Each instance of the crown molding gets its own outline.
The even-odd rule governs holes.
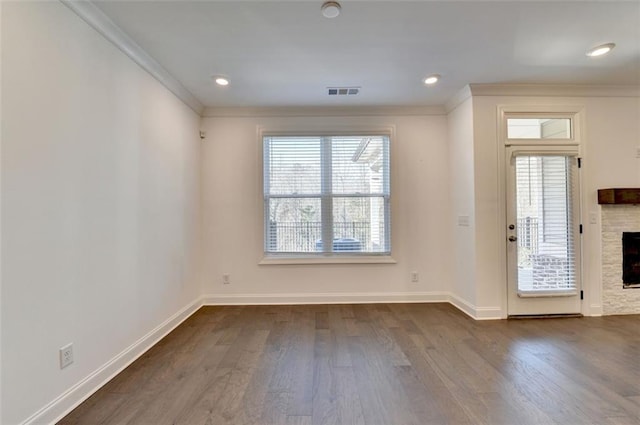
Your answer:
[[[640,97],[640,86],[636,85],[565,85],[543,84],[470,84],[469,87],[472,96],[533,96],[556,97]]]
[[[94,4],[90,1],[70,0],[58,0],[75,13],[89,25],[124,53],[163,85],[183,102],[200,116],[205,106],[175,78],[121,29]]]
[[[472,98],[472,94],[470,86],[466,85],[460,90],[456,93],[445,103],[444,107],[447,114],[451,112],[459,106],[468,99]]]
[[[203,117],[328,117],[351,116],[413,116],[444,115],[446,112],[443,106],[380,106],[374,107],[364,106],[342,107],[320,107],[309,106],[305,107],[209,107],[205,108],[202,114]]]

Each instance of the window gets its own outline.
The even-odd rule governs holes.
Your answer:
[[[507,139],[571,139],[571,118],[507,118]]]
[[[389,137],[385,135],[368,135],[356,136],[265,136],[263,140],[265,236],[264,249],[266,254],[315,255],[390,255],[390,214]]]

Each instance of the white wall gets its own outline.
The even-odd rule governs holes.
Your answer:
[[[208,135],[203,146],[203,203],[204,243],[203,273],[205,293],[211,302],[285,302],[294,300],[317,301],[396,300],[443,299],[451,279],[451,250],[448,166],[447,124],[445,115],[428,116],[392,116],[262,117],[204,117],[202,126]],[[392,193],[392,255],[398,264],[325,265],[258,265],[263,253],[263,223],[261,143],[258,136],[258,128],[281,130],[286,129],[328,130],[345,128],[365,130],[395,125],[395,138],[391,141]],[[410,283],[410,271],[417,271],[421,277],[418,283]],[[222,273],[231,274],[231,285],[222,285]]]
[[[505,245],[502,237],[505,227],[498,170],[503,157],[497,134],[497,110],[499,105],[530,105],[535,108],[544,105],[564,105],[584,108],[583,159],[582,183],[584,232],[583,239],[583,287],[585,291],[584,314],[595,315],[602,313],[601,297],[602,281],[600,261],[601,251],[600,224],[589,224],[589,212],[595,212],[599,218],[600,209],[597,203],[597,189],[609,187],[640,187],[640,160],[636,156],[636,150],[640,142],[640,97],[547,97],[503,96],[473,96],[473,108],[475,157],[476,235],[478,243],[476,285],[478,296],[477,304],[481,309],[505,305],[504,295],[506,286],[504,269]]]
[[[451,182],[451,194],[453,231],[453,243],[452,256],[454,260],[453,277],[451,284],[451,291],[454,295],[456,304],[471,314],[475,316],[476,294],[476,267],[475,206],[473,116],[472,98],[468,98],[447,114],[449,141],[449,178]],[[467,227],[464,221],[467,216],[469,222]]]
[[[179,311],[198,299],[201,289],[198,274],[200,207],[198,116],[59,2],[3,2],[2,7],[2,246],[2,402],[2,424],[15,424],[26,420],[128,348]],[[58,364],[58,347],[73,342],[76,363],[61,371]]]

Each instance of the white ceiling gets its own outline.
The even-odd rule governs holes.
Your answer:
[[[468,83],[516,83],[640,85],[640,2],[526,1],[342,1],[342,13],[335,19],[324,18],[320,12],[322,1],[94,1],[102,11],[207,107],[242,106],[327,106],[331,105],[404,106],[441,105]],[[585,56],[586,49],[605,42],[614,42],[618,46],[606,57],[590,58]],[[328,97],[325,89],[330,86],[359,86],[362,90],[358,96]],[[430,73],[442,74],[442,81],[434,87],[425,87],[420,80]],[[214,85],[211,76],[223,73],[231,79],[231,85],[223,88]]]

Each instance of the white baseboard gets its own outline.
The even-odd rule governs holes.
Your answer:
[[[602,305],[598,304],[591,304],[590,306],[590,310],[588,316],[594,317],[598,317],[603,316],[603,309]]]
[[[203,305],[279,305],[302,304],[346,304],[369,303],[423,303],[448,302],[475,320],[491,320],[504,318],[500,307],[476,307],[450,292],[429,292],[373,293],[300,293],[278,294],[254,294],[204,295],[202,299]]]
[[[23,425],[48,424],[53,424],[60,420],[124,369],[132,363],[201,307],[202,303],[200,298],[189,304],[102,366],[45,406],[23,422]]]
[[[474,318],[476,320],[496,320],[507,319],[502,315],[502,311],[500,307],[476,307],[476,314]]]
[[[372,303],[421,303],[448,302],[448,292],[397,292],[395,293],[299,293],[277,294],[260,294],[204,295],[202,299],[204,305],[280,305],[303,304],[349,304]]]
[[[463,299],[453,293],[449,293],[448,301],[454,306],[475,320],[489,320],[504,319],[501,308],[497,307],[479,307],[475,306]]]
[[[451,304],[470,317],[474,319],[476,318],[476,307],[454,294],[450,292],[448,300]]]
[[[99,368],[24,421],[21,425],[51,424],[56,423],[157,343],[161,339],[169,333],[204,305],[279,305],[302,304],[351,304],[374,303],[427,303],[448,302],[472,318],[478,320],[502,319],[501,310],[497,308],[482,308],[476,307],[452,293],[435,291],[433,292],[357,293],[311,293],[263,294],[205,295],[189,304]]]

